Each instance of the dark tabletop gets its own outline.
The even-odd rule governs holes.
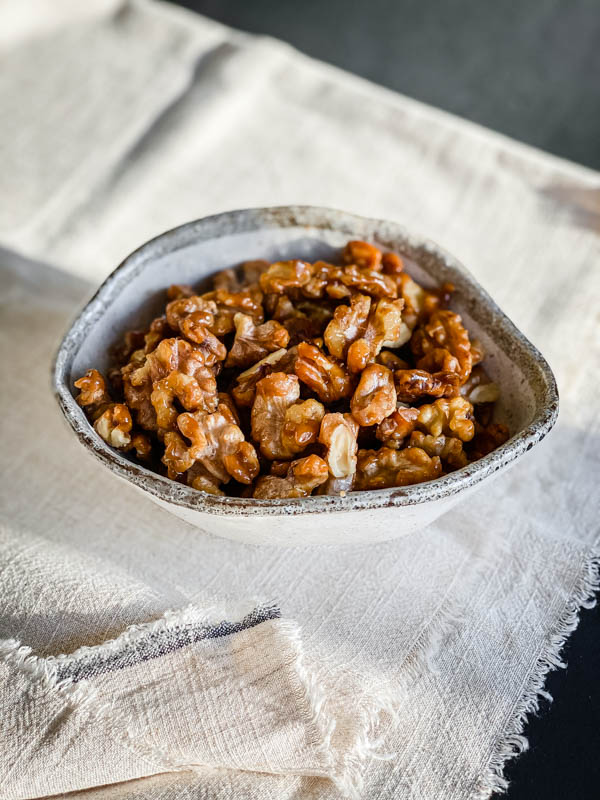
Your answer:
[[[389,0],[185,0],[175,2],[235,27],[284,39],[310,55],[555,154],[600,170],[600,0]],[[569,668],[550,673],[546,686],[555,702],[541,701],[539,716],[529,718],[525,733],[531,746],[528,754],[510,763],[505,773],[510,782],[507,800],[599,800],[600,790],[600,610],[585,611],[563,654]]]

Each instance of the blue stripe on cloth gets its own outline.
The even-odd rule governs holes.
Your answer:
[[[279,608],[275,606],[258,606],[237,623],[225,620],[213,625],[207,625],[201,622],[180,624],[148,631],[147,635],[141,635],[128,642],[125,637],[122,647],[106,652],[101,646],[97,654],[87,652],[84,656],[56,661],[58,680],[67,679],[74,682],[93,678],[106,673],[126,668],[176,651],[184,647],[206,639],[213,639],[228,636],[281,616]]]

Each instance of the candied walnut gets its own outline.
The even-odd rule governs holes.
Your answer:
[[[263,304],[263,295],[259,288],[254,285],[236,292],[229,292],[223,288],[203,294],[202,298],[206,301],[213,301],[216,305],[216,311],[211,329],[212,333],[216,336],[224,336],[234,331],[233,319],[236,313],[243,313],[252,317],[256,324],[262,323],[264,318]]]
[[[121,342],[112,348],[112,355],[117,365],[119,366],[111,368],[108,373],[109,380],[112,382],[113,378],[112,375],[119,371],[120,378],[120,366],[126,364],[130,359],[134,352],[144,348],[146,332],[141,330],[133,330],[125,333]]]
[[[78,404],[83,407],[88,409],[90,413],[102,406],[112,401],[107,391],[105,381],[102,375],[95,369],[90,369],[80,378],[74,382],[74,386],[80,390],[76,399]]]
[[[260,276],[270,267],[269,261],[257,259],[258,260],[251,260],[244,262],[240,265],[245,284],[258,284],[260,280]]]
[[[460,394],[473,404],[492,403],[496,402],[499,397],[499,389],[497,385],[493,383],[485,371],[482,366],[476,366],[472,371],[468,379],[460,388]]]
[[[412,408],[399,405],[395,411],[379,423],[376,432],[376,438],[389,447],[399,449],[407,436],[413,432],[416,426],[419,413],[418,408]]]
[[[454,285],[450,283],[443,283],[440,287],[427,290],[425,293],[422,315],[427,319],[435,310],[447,308],[451,298],[451,296],[455,289]]]
[[[164,443],[165,449],[162,457],[162,461],[168,469],[168,476],[172,478],[187,471],[195,462],[194,452],[179,433],[175,431],[168,431],[164,436]]]
[[[190,467],[185,476],[186,483],[196,490],[219,496],[224,496],[225,492],[219,488],[219,484],[215,480],[214,476],[209,473],[201,463],[197,462]]]
[[[356,340],[364,336],[371,306],[371,297],[361,294],[357,294],[350,298],[350,305],[341,305],[336,308],[332,319],[327,326],[324,333],[324,341],[330,354],[336,358],[341,359],[345,358],[349,347]]]
[[[236,331],[234,341],[224,364],[228,367],[234,366],[247,367],[255,363],[270,353],[286,347],[289,340],[289,333],[278,321],[271,320],[257,326],[251,317],[239,313],[234,316],[234,323]]]
[[[223,406],[225,408],[221,408],[222,413],[225,413],[226,408],[231,416],[231,421],[240,426],[240,420],[237,408],[230,394],[226,392],[218,392],[218,401],[219,407]]]
[[[402,320],[403,299],[391,300],[383,297],[371,307],[363,337],[358,339],[351,344],[347,353],[347,363],[351,372],[361,372],[367,364],[375,360],[383,346],[397,348],[410,339],[410,332]]]
[[[282,449],[291,454],[296,454],[317,440],[322,419],[325,413],[323,405],[315,399],[310,398],[302,402],[296,403],[288,408],[286,412],[281,432],[281,441]]]
[[[176,337],[162,340],[154,351],[147,355],[145,364],[153,380],[159,380],[174,371],[181,372],[188,375],[195,375],[200,368],[213,366],[217,360],[222,360],[225,348],[219,340],[212,336],[201,344],[191,343],[181,338]]]
[[[388,350],[383,350],[377,355],[376,362],[381,364],[389,369],[393,371],[410,368],[408,362],[401,358],[396,354]]]
[[[167,377],[155,382],[150,398],[156,414],[156,422],[159,430],[167,430],[173,427],[179,413],[174,404],[175,397],[180,402],[184,409],[191,411],[201,410],[208,411],[213,410],[215,403],[216,383],[210,370],[204,368],[193,376],[178,372],[171,372]]]
[[[486,426],[478,428],[476,435],[473,438],[469,446],[469,455],[472,460],[477,460],[487,455],[504,443],[510,438],[510,433],[508,427],[501,423],[492,423]]]
[[[454,397],[449,399],[441,398],[430,404],[421,406],[419,410],[418,427],[425,432],[435,437],[442,435],[455,436],[465,442],[470,441],[474,435],[473,407],[468,401],[461,397]]]
[[[289,289],[301,287],[308,283],[312,275],[311,265],[305,262],[297,260],[292,260],[272,263],[267,270],[260,275],[260,286],[263,292],[267,293],[280,294],[286,293]]]
[[[167,299],[170,301],[175,300],[186,297],[190,297],[196,294],[195,290],[189,285],[185,284],[175,284],[170,286],[167,290]]]
[[[275,460],[270,463],[270,469],[269,474],[278,477],[285,477],[290,465],[290,461],[281,461]]]
[[[352,491],[353,487],[355,474],[350,475],[342,478],[336,478],[330,474],[326,482],[319,487],[316,494],[320,495],[337,496],[345,496],[350,491]]]
[[[272,475],[263,476],[258,479],[253,497],[257,499],[276,499],[306,497],[318,486],[322,484],[327,480],[329,473],[326,462],[321,458],[315,455],[310,456],[291,462],[285,477],[279,477]]]
[[[115,403],[110,403],[108,406],[94,422],[94,428],[99,435],[109,444],[118,449],[127,449],[131,443],[132,418],[128,408],[125,404]]]
[[[404,266],[402,259],[397,254],[390,252],[383,254],[382,261],[382,271],[386,274],[394,276],[403,272]]]
[[[144,356],[144,361],[141,365],[137,362],[131,362],[121,369],[123,391],[127,405],[134,412],[137,424],[145,430],[153,431],[157,429],[156,416],[151,400],[153,384]],[[135,374],[135,384],[131,381]]]
[[[413,336],[411,340],[411,347],[416,357],[425,356],[430,351],[436,348],[444,349],[457,359],[459,367],[457,371],[461,384],[467,380],[472,368],[472,362],[471,347],[468,333],[462,324],[461,316],[449,310],[436,310],[431,315],[428,321]]]
[[[179,331],[192,342],[201,342],[206,334],[206,328],[211,328],[214,324],[217,307],[215,302],[196,295],[191,295],[171,301],[166,308],[166,319],[170,327],[175,331]]]
[[[375,298],[389,297],[395,299],[398,295],[396,284],[393,278],[375,269],[361,269],[355,265],[348,265],[342,272],[340,279],[344,286],[355,289],[364,294],[367,294]]]
[[[255,396],[257,382],[270,373],[280,362],[286,354],[286,349],[280,349],[266,356],[258,362],[237,376],[236,383],[232,390],[232,395],[238,407],[249,407],[253,404]],[[281,369],[277,366],[277,371],[286,371]]]
[[[138,424],[146,430],[166,430],[174,424],[176,413],[173,403],[176,396],[185,409],[211,411],[217,406],[217,388],[214,374],[205,362],[212,362],[215,354],[180,338],[162,339],[154,351],[147,355],[143,364],[131,370],[129,365],[122,370],[124,392],[129,407],[135,411]]]
[[[352,391],[352,383],[350,377],[342,363],[326,355],[319,347],[302,341],[297,347],[298,357],[294,365],[295,372],[299,379],[315,392],[322,401],[328,403],[333,403],[351,395]]]
[[[231,268],[227,268],[220,271],[213,276],[213,287],[215,291],[223,290],[229,293],[233,293],[237,292],[242,288],[239,279],[238,275],[235,270]]]
[[[328,413],[322,418],[318,441],[327,448],[325,458],[331,475],[336,478],[348,478],[354,475],[356,468],[357,438],[359,427],[350,414]]]
[[[378,424],[396,410],[396,393],[392,372],[380,364],[369,364],[361,374],[359,383],[351,399],[351,409],[353,418],[362,426],[368,426]]]
[[[316,261],[311,267],[311,278],[302,286],[301,291],[304,296],[310,299],[320,299],[328,296],[337,299],[348,296],[352,293],[341,281],[341,277],[343,272],[343,268],[323,261]]]
[[[241,441],[235,450],[223,453],[223,463],[229,475],[237,481],[246,485],[250,485],[258,475],[260,470],[260,466],[257,454],[253,445],[246,441]]]
[[[409,403],[414,402],[425,396],[442,397],[450,397],[457,394],[459,378],[455,373],[449,372],[430,373],[420,369],[409,369],[407,370],[395,370],[394,377],[398,400]]]
[[[261,453],[270,460],[289,459],[317,439],[321,419],[325,412],[323,406],[313,399],[298,403],[300,389],[298,377],[281,372],[274,372],[259,380],[256,386],[256,394],[251,414],[252,438],[259,443]]]
[[[417,283],[406,272],[402,272],[395,275],[398,286],[398,294],[404,301],[403,320],[411,331],[415,328],[423,311],[427,294],[426,290]]]
[[[459,438],[442,435],[436,436],[429,435],[419,431],[414,431],[411,435],[408,446],[422,448],[430,457],[439,456],[443,463],[452,469],[458,469],[467,465],[468,462],[467,457],[463,449],[463,443]]]
[[[148,329],[144,337],[144,344],[143,353],[147,354],[153,351],[163,339],[171,337],[177,331],[171,328],[165,316],[161,316],[153,320]],[[130,360],[136,360],[136,351],[131,356]]]
[[[382,489],[409,485],[431,480],[440,476],[442,471],[441,459],[436,456],[432,458],[422,449],[413,447],[397,450],[382,446],[379,450],[359,450],[358,454],[357,469],[354,488],[358,490]]]
[[[273,299],[273,305],[269,312],[275,320],[281,322],[300,315],[290,298],[285,295],[266,295],[266,298]]]
[[[277,299],[273,312],[273,317],[285,327],[290,337],[289,343],[293,345],[306,340],[315,338],[322,333],[332,315],[331,310],[319,304],[307,300],[301,301],[294,305],[286,295],[280,295]]]
[[[353,264],[362,269],[369,269],[378,270],[381,268],[382,256],[381,250],[373,245],[361,240],[348,241],[342,253],[342,259],[345,264]]]
[[[180,432],[192,443],[186,448],[182,447],[180,438],[170,433],[165,436],[165,453],[162,461],[173,471],[182,472],[181,467],[188,469],[193,465],[200,464],[216,486],[228,482],[232,476],[240,482],[250,484],[258,474],[259,470],[258,458],[252,445],[246,441],[243,432],[233,420],[230,410],[221,404],[214,413],[197,412],[180,414],[176,421]]]
[[[145,434],[138,432],[132,436],[131,440],[130,449],[135,450],[136,457],[141,461],[149,460],[151,455],[152,445],[149,437]]]
[[[417,368],[432,373],[441,372],[448,373],[450,372],[458,374],[460,368],[458,359],[447,350],[443,348],[435,348],[428,351],[425,356],[417,360],[416,364]],[[418,339],[421,334],[419,330],[413,336]]]
[[[310,319],[318,328],[318,332],[322,334],[333,315],[333,311],[329,303],[326,304],[307,299],[300,299],[296,304],[296,310]]]
[[[482,342],[478,339],[471,339],[471,345],[472,363],[474,367],[482,362],[485,356],[485,351]]]

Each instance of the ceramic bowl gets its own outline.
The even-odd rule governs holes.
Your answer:
[[[154,502],[204,531],[250,543],[288,546],[303,544],[347,544],[382,540],[402,536],[427,525],[471,492],[483,486],[541,440],[552,428],[559,408],[555,379],[546,361],[458,261],[435,244],[410,233],[394,222],[363,218],[335,210],[311,207],[279,207],[229,212],[191,222],[161,235],[136,250],[109,276],[72,325],[61,344],[54,364],[53,385],[60,407],[79,442],[116,476],[136,487]],[[421,283],[432,286],[447,280],[457,287],[451,306],[461,314],[469,331],[483,342],[486,353],[485,368],[502,389],[495,415],[509,426],[513,438],[483,459],[431,482],[399,488],[351,493],[344,497],[326,496],[271,501],[213,496],[159,476],[106,445],[95,432],[74,398],[73,382],[91,367],[106,370],[109,349],[125,331],[148,323],[164,305],[164,288],[173,283],[199,283],[216,271],[250,259],[284,260],[293,258],[331,260],[349,238],[364,239],[402,254],[409,272]]]

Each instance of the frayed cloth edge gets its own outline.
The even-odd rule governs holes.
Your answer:
[[[593,608],[596,604],[595,595],[600,589],[600,553],[596,552],[587,558],[581,575],[555,629],[548,639],[531,673],[525,689],[513,712],[505,731],[498,740],[483,775],[478,780],[472,800],[487,800],[494,793],[504,793],[510,784],[504,776],[504,769],[508,761],[528,750],[528,740],[523,734],[529,715],[538,711],[540,699],[552,699],[544,687],[548,673],[559,668],[565,668],[567,664],[561,659],[560,654],[569,637],[578,627],[580,610]]]

